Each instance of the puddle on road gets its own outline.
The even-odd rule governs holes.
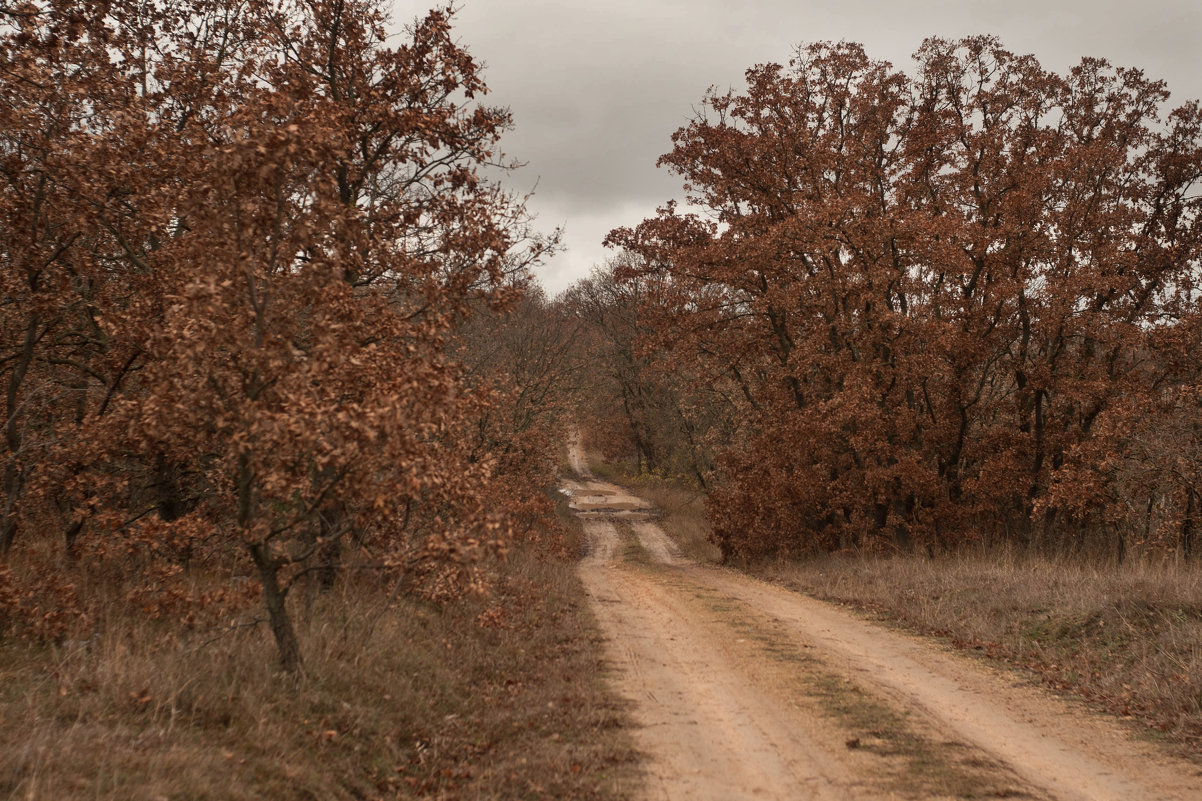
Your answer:
[[[640,509],[618,509],[610,507],[598,507],[589,509],[575,509],[577,516],[583,519],[618,519],[636,522],[653,520],[658,518],[659,514],[656,510]]]
[[[631,495],[616,487],[598,486],[594,483],[582,485],[569,481],[559,490],[570,499],[568,507],[583,518],[614,517],[626,519],[650,519],[659,515],[659,511],[642,499]]]

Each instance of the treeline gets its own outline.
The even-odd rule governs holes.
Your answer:
[[[860,46],[820,44],[801,49],[790,64],[758,66],[747,73],[747,91],[707,94],[697,118],[673,135],[674,148],[659,161],[685,180],[688,206],[669,204],[638,226],[614,230],[608,239],[623,255],[572,292],[594,321],[620,390],[608,404],[609,430],[647,467],[694,475],[708,486],[708,510],[717,542],[727,556],[751,557],[853,549],[954,549],[970,543],[1124,555],[1132,549],[1173,549],[1195,556],[1202,494],[1202,111],[1194,101],[1170,109],[1164,84],[1091,58],[1060,76],[984,37],[924,42],[911,75],[867,57]]]
[[[383,4],[375,0],[183,0],[176,2],[46,0],[0,7],[0,409],[3,413],[3,508],[0,517],[0,636],[87,637],[114,596],[161,619],[212,627],[261,602],[286,669],[298,668],[302,657],[287,598],[353,575],[394,576],[400,589],[441,598],[469,591],[486,581],[482,565],[523,538],[552,537],[547,497],[568,390],[570,333],[528,279],[528,269],[556,244],[532,231],[522,201],[480,173],[501,160],[498,145],[510,115],[478,101],[486,91],[477,63],[455,42],[448,11],[434,11],[391,40]]]

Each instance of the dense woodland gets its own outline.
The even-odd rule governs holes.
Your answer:
[[[376,0],[49,1],[0,6],[0,375],[4,424],[0,572],[0,636],[60,639],[94,631],[105,598],[120,597],[148,616],[184,627],[234,625],[262,608],[286,670],[302,666],[295,599],[368,574],[431,600],[487,591],[489,565],[517,543],[560,549],[550,499],[561,442],[574,417],[600,451],[704,490],[715,538],[727,557],[801,556],[815,551],[950,550],[1003,544],[1070,553],[1174,552],[1194,558],[1202,510],[1202,223],[1202,109],[1194,102],[1169,109],[1164,85],[1093,59],[1060,76],[986,38],[925,42],[910,76],[848,44],[802,48],[791,63],[750,69],[745,92],[711,93],[660,163],[683,178],[689,197],[636,227],[611,232],[614,260],[552,301],[540,294],[529,273],[558,243],[534,229],[521,199],[496,182],[509,113],[487,105],[479,67],[453,36],[449,10],[433,11],[390,45],[384,5]]]

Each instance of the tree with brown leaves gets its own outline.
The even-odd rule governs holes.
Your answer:
[[[649,339],[650,327],[643,317],[655,305],[662,289],[657,278],[617,281],[614,274],[625,267],[628,259],[617,258],[574,284],[561,297],[562,304],[583,325],[582,352],[589,364],[581,379],[589,388],[580,413],[590,421],[584,433],[587,444],[597,448],[609,458],[632,461],[639,474],[684,476],[703,487],[710,458],[705,440],[715,422],[713,412],[720,406],[711,398],[689,392],[686,367],[675,360],[672,349],[656,348]]]
[[[750,69],[745,93],[709,94],[698,118],[673,136],[674,149],[660,161],[684,178],[694,212],[669,206],[636,228],[612,231],[608,241],[640,256],[624,274],[634,281],[655,274],[668,288],[658,309],[658,337],[712,386],[724,385],[739,429],[721,459],[710,506],[717,538],[727,553],[747,555],[856,547],[947,547],[978,537],[1063,546],[1080,538],[1091,526],[1057,500],[1100,465],[1068,467],[1103,435],[1097,424],[1128,399],[1186,380],[1159,343],[1173,341],[1196,358],[1199,269],[1202,245],[1198,183],[1202,175],[1202,111],[1195,101],[1166,112],[1167,89],[1139,72],[1088,58],[1064,76],[1045,71],[1033,57],[1014,55],[989,37],[927,41],[918,52],[912,77],[869,57],[857,45],[813,45],[787,64]]]
[[[387,44],[386,16],[377,0],[289,0],[285,2],[30,3],[10,15],[0,38],[4,240],[5,512],[2,548],[13,548],[22,519],[45,533],[57,519],[71,551],[98,560],[118,546],[123,558],[202,558],[253,571],[285,669],[300,666],[300,650],[285,601],[301,578],[336,565],[395,570],[435,586],[505,538],[505,509],[487,509],[478,498],[491,479],[490,463],[471,460],[461,429],[479,407],[448,351],[448,339],[474,305],[502,307],[519,295],[526,268],[553,243],[530,234],[522,202],[480,175],[482,166],[502,163],[498,140],[510,123],[508,113],[476,102],[486,90],[475,61],[452,39],[449,10],[431,11],[396,48]]]

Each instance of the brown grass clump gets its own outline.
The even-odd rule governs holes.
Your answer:
[[[1072,563],[1031,556],[964,554],[936,559],[913,556],[885,558],[828,557],[802,563],[756,567],[759,574],[819,598],[849,604],[926,633],[941,635],[957,645],[1035,672],[1047,685],[1085,697],[1101,708],[1143,724],[1197,756],[1202,756],[1202,566],[1133,561],[1119,566]]]
[[[620,797],[634,766],[620,705],[602,687],[599,640],[571,564],[519,554],[513,558],[496,594],[488,601],[462,601],[441,608],[393,596],[390,588],[359,581],[314,599],[301,633],[306,653],[305,672],[297,678],[278,673],[271,642],[261,628],[251,627],[184,637],[113,608],[94,638],[47,646],[9,640],[0,649],[0,797],[28,799],[296,799]]]

